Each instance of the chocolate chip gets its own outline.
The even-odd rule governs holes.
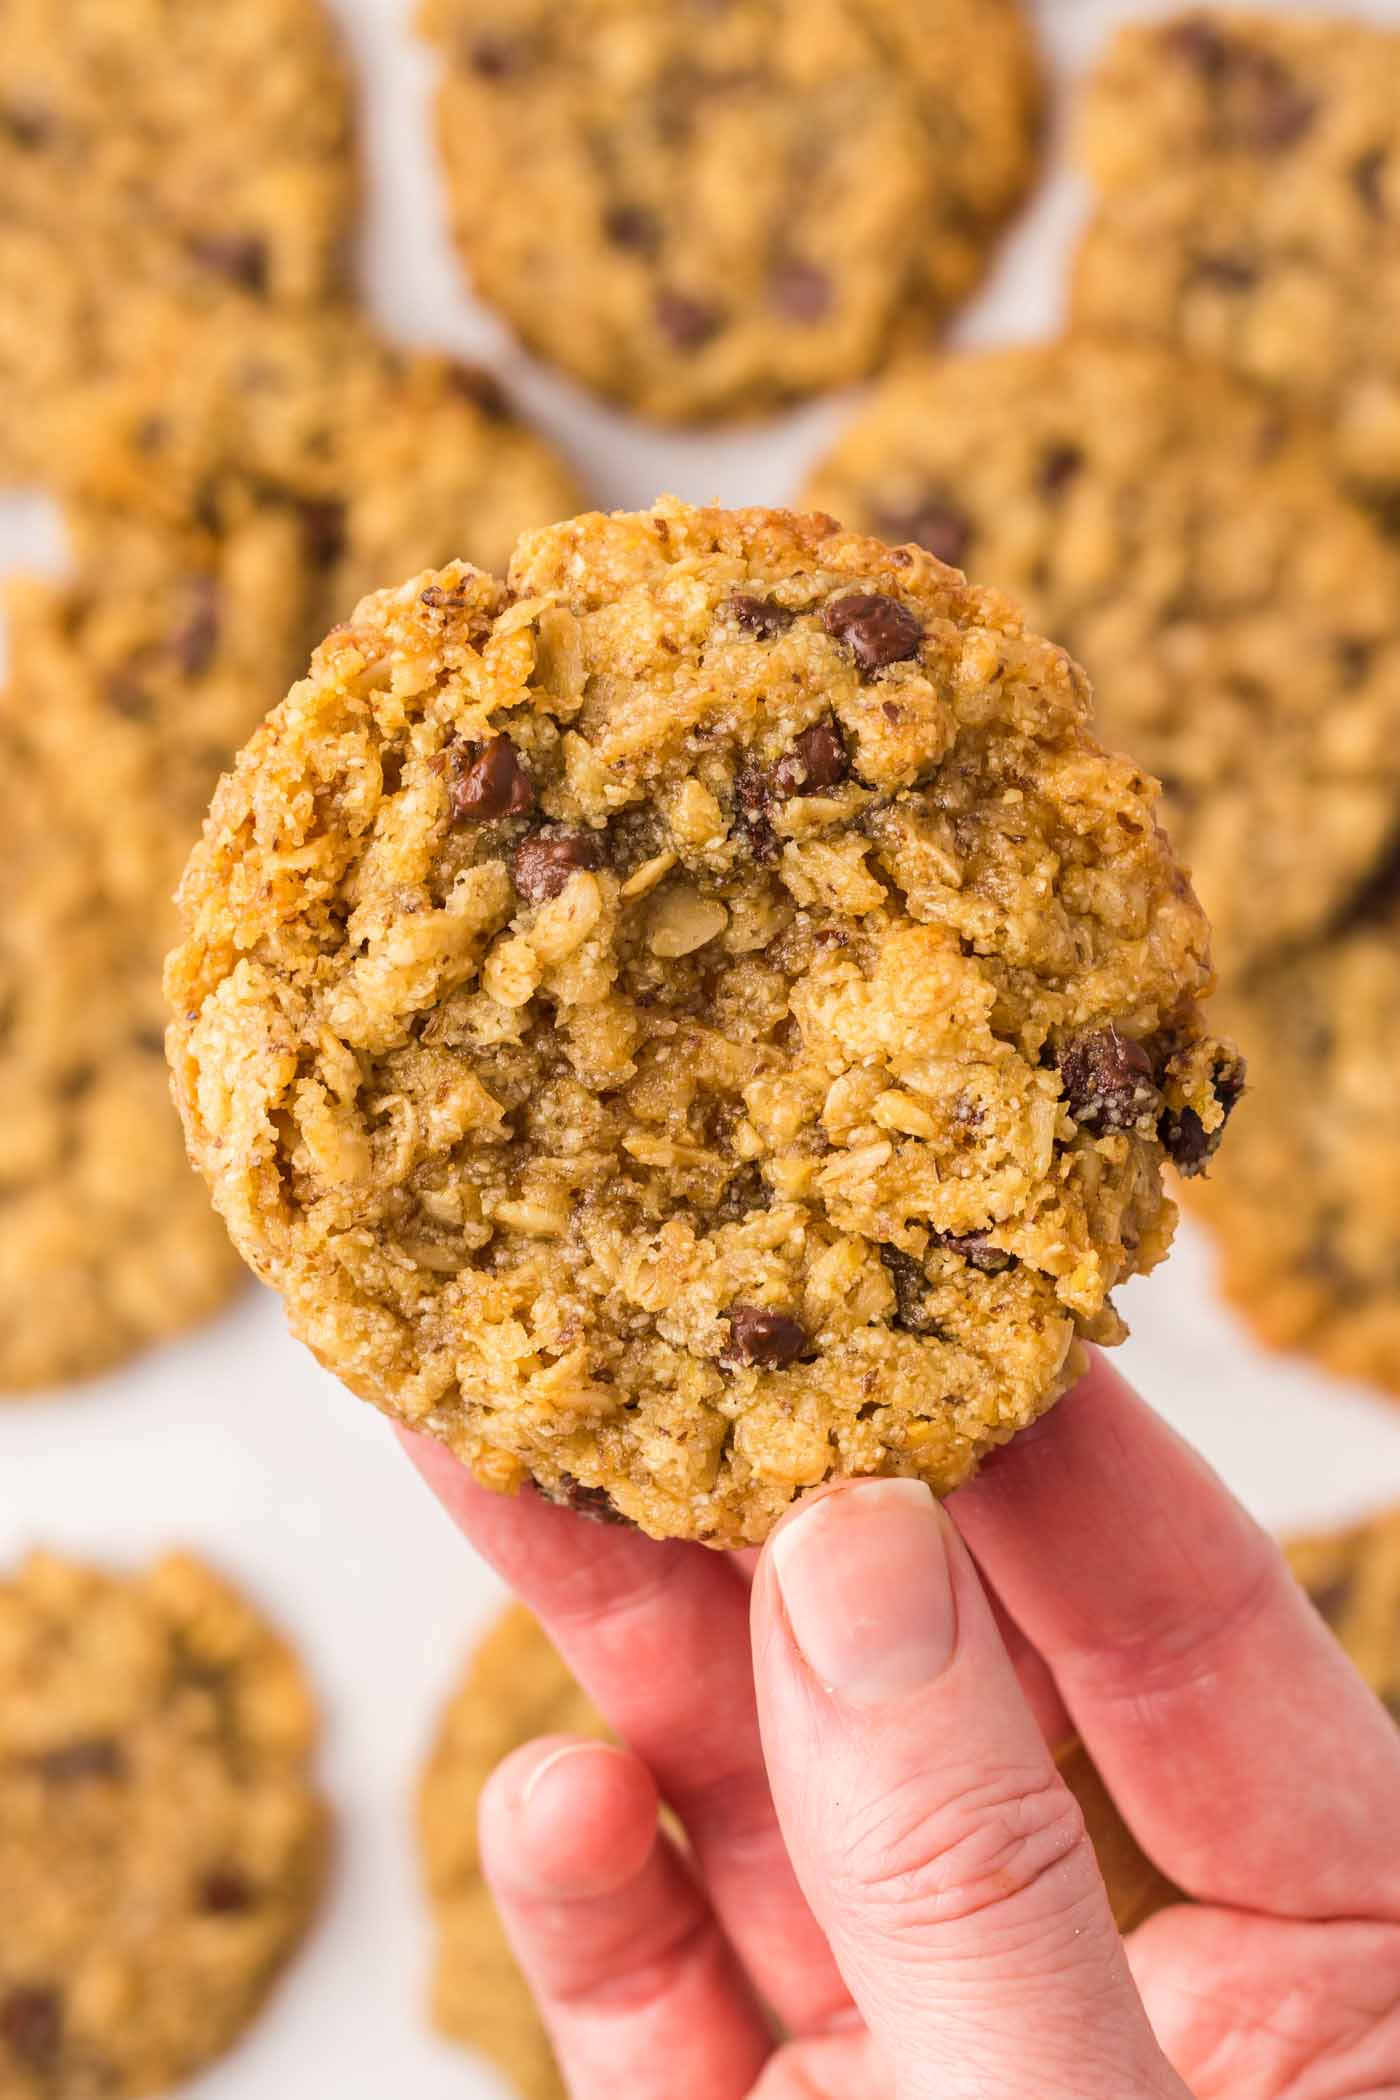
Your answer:
[[[497,81],[517,77],[529,69],[530,59],[529,47],[524,39],[504,33],[484,32],[472,37],[467,47],[467,64],[481,78]]]
[[[108,677],[103,689],[106,703],[123,718],[136,722],[145,722],[151,719],[153,708],[150,693],[142,681],[138,668],[134,664]]]
[[[1256,152],[1275,153],[1291,147],[1311,129],[1318,111],[1317,99],[1303,90],[1282,65],[1269,54],[1254,52],[1242,54],[1237,68],[1242,107],[1228,128],[1240,144]]]
[[[467,604],[467,595],[464,587],[460,586],[448,592],[440,586],[432,585],[420,593],[420,602],[430,610],[460,610]]]
[[[790,751],[781,758],[774,769],[774,786],[777,793],[786,796],[817,792],[839,784],[848,777],[850,766],[846,747],[836,724],[828,720],[813,724],[797,736]]]
[[[973,537],[973,522],[955,503],[942,495],[931,493],[921,502],[906,509],[885,510],[877,515],[875,526],[880,537],[893,545],[912,541],[951,567],[961,567]]]
[[[869,675],[885,667],[917,656],[922,640],[922,628],[917,618],[902,602],[882,593],[850,594],[829,602],[822,613],[822,624],[831,636],[849,648],[862,672]]]
[[[58,1991],[47,1986],[31,1985],[12,1988],[0,2000],[0,2038],[16,2061],[27,2068],[42,2071],[52,2067],[59,2055],[63,2026],[63,1999]]]
[[[769,295],[772,306],[784,318],[798,325],[813,326],[827,318],[834,304],[834,288],[828,272],[803,258],[792,257],[779,262],[772,271],[769,284]]]
[[[939,1244],[961,1257],[971,1267],[986,1275],[999,1274],[1012,1266],[1016,1258],[1006,1250],[992,1245],[983,1233],[961,1236],[949,1234],[938,1235]]]
[[[786,631],[797,617],[795,613],[774,600],[745,594],[731,594],[727,602],[727,609],[742,629],[761,638],[770,639]]]
[[[45,1780],[58,1785],[97,1779],[115,1779],[121,1777],[125,1768],[120,1746],[109,1737],[74,1741],[45,1753],[36,1761],[39,1774]]]
[[[0,109],[0,127],[16,145],[27,151],[36,151],[48,144],[53,137],[56,127],[51,113],[37,104],[9,104]]]
[[[264,294],[268,288],[270,260],[266,242],[257,235],[211,234],[193,237],[189,245],[191,255],[200,266],[254,294]]]
[[[1140,1044],[1110,1028],[1086,1031],[1070,1040],[1059,1052],[1059,1068],[1069,1110],[1080,1126],[1097,1134],[1130,1129],[1159,1104],[1151,1059]]]
[[[747,1366],[768,1369],[785,1367],[795,1361],[809,1349],[809,1337],[800,1322],[785,1314],[754,1306],[736,1305],[720,1316],[730,1324],[731,1338],[724,1360]]]
[[[771,863],[778,854],[778,841],[770,820],[774,789],[772,779],[764,768],[749,765],[736,774],[734,786],[734,827],[746,845],[753,859],[764,865]]]
[[[483,747],[469,746],[471,757],[451,791],[452,814],[459,820],[480,821],[527,814],[535,804],[534,786],[509,736],[498,734]]]
[[[1188,1106],[1165,1111],[1159,1122],[1158,1136],[1168,1157],[1184,1177],[1191,1178],[1205,1171],[1219,1146],[1229,1119],[1245,1090],[1246,1075],[1243,1060],[1232,1056],[1218,1065],[1212,1076],[1212,1089],[1223,1118],[1213,1131],[1207,1132],[1198,1111]]]
[[[1042,459],[1039,476],[1040,489],[1046,497],[1053,500],[1061,496],[1082,469],[1085,455],[1079,446],[1069,443],[1051,446]]]
[[[546,1491],[549,1499],[596,1523],[632,1528],[631,1521],[619,1511],[608,1492],[603,1488],[586,1486],[569,1473],[563,1471],[557,1488]]]
[[[489,420],[500,423],[512,420],[512,409],[508,395],[495,375],[480,365],[454,359],[448,366],[446,376],[451,391],[468,400],[481,410]]]
[[[347,536],[347,515],[345,503],[336,499],[304,500],[299,507],[304,544],[307,556],[317,567],[328,568],[343,555]]]
[[[880,1257],[890,1277],[896,1300],[896,1326],[917,1335],[928,1335],[937,1332],[936,1325],[927,1310],[928,1281],[923,1264],[891,1244],[883,1243],[880,1247]]]
[[[1216,26],[1204,17],[1192,17],[1170,25],[1163,33],[1162,43],[1174,54],[1192,66],[1204,77],[1212,80],[1220,77],[1228,62],[1228,48],[1225,37]]]
[[[219,590],[213,578],[194,579],[191,589],[192,608],[185,622],[170,636],[169,647],[181,672],[189,678],[198,678],[209,668],[217,651],[221,628]]]
[[[1344,637],[1338,640],[1336,647],[1338,667],[1343,684],[1349,689],[1359,686],[1369,675],[1375,661],[1375,644],[1365,637]]]
[[[1344,1577],[1311,1589],[1308,1593],[1315,1608],[1327,1624],[1334,1628],[1340,1624],[1352,1599],[1353,1585],[1349,1577]]]
[[[253,1908],[256,1900],[255,1891],[245,1875],[237,1868],[225,1866],[213,1869],[204,1876],[199,1888],[199,1906],[205,1913],[222,1916],[242,1915]]]
[[[624,203],[612,206],[605,215],[604,226],[607,239],[617,248],[645,255],[654,255],[661,245],[661,228],[653,212],[639,205]]]
[[[1259,277],[1259,265],[1248,259],[1237,255],[1219,254],[1205,254],[1197,257],[1193,266],[1193,273],[1196,279],[1226,290],[1243,292],[1253,288]]]
[[[713,308],[686,294],[665,288],[658,294],[654,303],[655,318],[659,327],[678,350],[697,350],[713,338],[722,325],[721,317]]]
[[[602,862],[599,841],[589,832],[560,831],[553,833],[538,831],[521,840],[513,859],[513,878],[518,891],[530,904],[539,904],[559,896],[575,871],[596,869]]]
[[[1378,148],[1367,152],[1354,163],[1351,171],[1354,187],[1369,213],[1377,218],[1385,218],[1385,199],[1384,180],[1388,157],[1384,149]]]

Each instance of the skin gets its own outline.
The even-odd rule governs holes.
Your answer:
[[[731,1558],[595,1526],[532,1497],[505,1502],[482,1492],[441,1448],[405,1437],[415,1462],[469,1537],[539,1615],[628,1748],[551,1739],[519,1750],[497,1771],[480,1806],[485,1866],[576,2100],[1015,2100],[1378,2100],[1400,2093],[1400,1735],[1293,1583],[1274,1544],[1104,1362],[941,1510],[918,1483],[848,1483],[815,1496],[784,1520],[760,1555]],[[1191,1898],[1121,1941],[1080,1817],[1045,1747],[1077,1726],[1137,1837]],[[689,1859],[657,1827],[659,1798],[687,1829]]]

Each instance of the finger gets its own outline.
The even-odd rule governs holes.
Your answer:
[[[774,1812],[760,1743],[750,1655],[747,1586],[722,1555],[677,1543],[659,1544],[628,1528],[596,1525],[530,1494],[508,1499],[485,1492],[442,1446],[406,1434],[403,1440],[415,1462],[474,1544],[539,1616],[581,1682],[649,1769],[685,1828],[710,1900],[766,2002],[792,2032],[810,2032],[850,2003],[833,1960],[795,1881]]]
[[[658,1830],[655,1785],[638,1759],[606,1745],[554,1737],[519,1750],[493,1776],[481,1798],[483,1863],[515,1953],[536,1997],[574,2100],[675,2100],[743,2100],[771,2052],[771,2040],[731,1951],[687,1870]]]
[[[790,2045],[771,2059],[750,2100],[893,2100],[895,2088],[887,2067],[880,2061],[868,2034],[861,2030],[852,2033],[818,2038]]]
[[[1348,1664],[1289,1574],[1280,1553],[1205,1465],[1101,1361],[1051,1416],[1006,1450],[950,1505],[957,1524],[1004,1601],[1047,1663],[1122,1812],[1145,1848],[1178,1885],[1200,1899],[1297,1916],[1400,1916],[1400,1734]]]
[[[853,1483],[807,1503],[774,1533],[754,1587],[755,1661],[764,1738],[778,1809],[799,1876],[871,2033],[893,2064],[899,2094],[926,2100],[977,2091],[1019,2100],[1104,2092],[1119,2100],[1180,2093],[1149,2032],[1077,1805],[1061,1780],[1020,1688],[969,1556],[926,1488],[909,1480]]]

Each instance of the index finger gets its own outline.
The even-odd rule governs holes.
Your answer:
[[[1248,1516],[1209,1469],[1100,1359],[1079,1387],[953,1498],[952,1513],[992,1584],[1052,1670],[1074,1720],[1127,1820],[1156,1863],[1193,1897],[1291,1916],[1400,1918],[1400,1733],[1345,1658],[1292,1578],[1276,1544]]]

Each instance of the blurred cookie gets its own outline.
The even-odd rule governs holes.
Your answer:
[[[1391,506],[1400,502],[1400,33],[1327,14],[1192,12],[1120,30],[1090,87],[1083,123],[1083,153],[1101,200],[1077,265],[1073,310],[1080,324],[1164,338],[1292,393],[1327,412],[1347,471]]]
[[[425,0],[421,23],[443,58],[438,127],[457,235],[477,292],[499,306],[530,348],[607,396],[650,417],[686,422],[755,412],[863,376],[901,343],[930,338],[982,274],[993,242],[1033,174],[1039,96],[1029,27],[1013,0],[610,0]]]
[[[363,601],[225,779],[182,888],[185,942],[171,962],[172,1056],[190,1143],[245,1258],[286,1297],[293,1328],[360,1395],[445,1441],[488,1482],[611,1509],[651,1532],[730,1544],[758,1541],[802,1490],[835,1473],[909,1473],[946,1492],[1073,1381],[1085,1338],[1119,1337],[1111,1290],[1165,1252],[1175,1214],[1160,1185],[1164,1157],[1195,1172],[1214,1150],[1240,1082],[1234,1055],[1202,1031],[1209,935],[1137,771],[1093,743],[1083,674],[1009,607],[923,554],[844,534],[825,516],[692,509],[669,499],[647,514],[585,517],[522,540],[507,585],[458,566]]]
[[[142,289],[173,295],[195,312],[215,310],[230,295],[284,307],[315,302],[346,282],[349,232],[355,198],[350,89],[336,37],[316,0],[9,0],[0,13],[0,472],[48,477],[47,414],[122,351],[131,301]]]
[[[1020,599],[1032,623],[1071,650],[1090,672],[1100,733],[1164,782],[1164,817],[1212,920],[1217,958],[1227,976],[1324,926],[1366,879],[1400,824],[1400,559],[1368,515],[1348,497],[1313,420],[1243,383],[1153,346],[1073,337],[1063,343],[931,360],[908,367],[879,390],[808,484],[807,496],[856,528],[917,543]]]
[[[135,1577],[107,1574],[37,1554],[0,1585],[0,1880],[7,1906],[0,1946],[0,2095],[5,2100],[74,2100],[86,2095],[141,2096],[172,2085],[226,2050],[246,2027],[306,1926],[321,1883],[325,1820],[308,1771],[316,1724],[309,1692],[295,1657],[243,1599],[194,1559],[174,1555]]]
[[[1400,1722],[1400,1511],[1392,1511],[1345,1531],[1291,1542],[1287,1551],[1293,1570],[1365,1679]]]
[[[1214,1008],[1220,1024],[1235,1033],[1249,1060],[1249,1088],[1216,1173],[1193,1189],[1192,1205],[1216,1231],[1221,1275],[1226,1293],[1267,1343],[1308,1350],[1336,1372],[1377,1382],[1400,1394],[1400,919],[1393,900],[1328,942],[1224,994]]]
[[[516,1605],[504,1613],[475,1653],[468,1674],[444,1712],[420,1791],[419,1822],[422,1856],[437,1934],[432,1999],[434,2021],[444,2033],[483,2052],[505,2073],[522,2100],[565,2100],[563,2083],[533,1999],[509,1948],[481,1867],[476,1808],[490,1773],[513,1751],[537,1737],[557,1734],[600,1736],[606,1727],[530,1612]]]

